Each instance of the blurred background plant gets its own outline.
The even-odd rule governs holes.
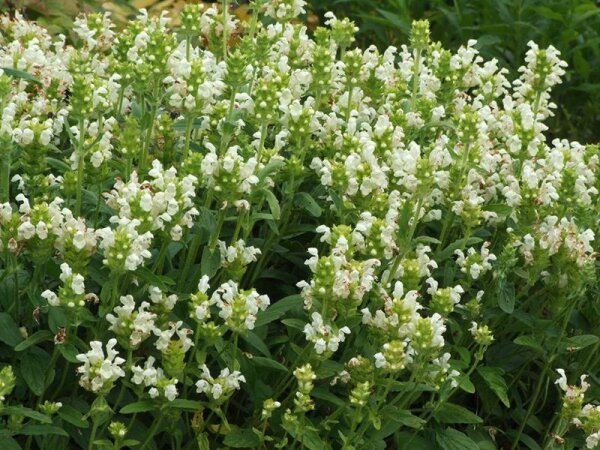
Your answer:
[[[323,0],[310,0],[309,23],[313,24],[330,9],[338,16],[350,17],[360,26],[359,45],[364,46],[374,44],[381,48],[406,43],[412,20],[426,18],[431,22],[432,36],[447,48],[454,49],[469,39],[478,39],[477,47],[485,58],[497,58],[502,65],[511,69],[514,74],[524,56],[528,41],[533,40],[541,46],[553,45],[560,50],[569,67],[564,83],[555,90],[553,99],[559,106],[555,117],[548,122],[551,136],[561,136],[587,143],[600,141],[600,8],[595,0]],[[68,32],[74,18],[79,12],[98,9],[111,11],[116,22],[123,22],[139,8],[146,8],[152,13],[169,10],[177,23],[178,14],[186,3],[200,3],[196,0],[0,0],[0,11],[4,12],[19,9],[29,18],[35,19],[52,30]],[[249,12],[241,0],[237,13],[242,19]]]

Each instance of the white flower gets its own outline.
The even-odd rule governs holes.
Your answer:
[[[223,369],[217,378],[213,378],[208,368],[205,364],[200,367],[202,371],[201,379],[196,382],[196,392],[205,394],[214,400],[218,400],[224,397],[228,398],[234,391],[240,389],[240,384],[246,382],[245,377],[238,371],[231,372],[228,368]]]
[[[117,379],[126,375],[120,366],[126,361],[122,358],[118,357],[118,352],[113,349],[117,342],[114,338],[109,340],[106,346],[106,357],[102,348],[102,342],[96,341],[90,342],[91,350],[84,354],[77,354],[76,359],[84,364],[76,369],[80,376],[80,385],[86,389],[96,393],[109,391]]]

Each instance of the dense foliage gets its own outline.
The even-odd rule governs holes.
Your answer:
[[[355,23],[326,14],[327,24],[311,33],[295,17],[305,12],[303,0],[258,1],[250,21],[239,23],[224,0],[223,7],[186,6],[179,27],[171,28],[167,15],[151,18],[144,10],[117,34],[108,15],[93,14],[76,19],[74,45],[19,16],[0,18],[0,152],[0,448],[258,448],[359,449],[596,448],[600,439],[598,336],[600,329],[595,236],[599,217],[600,158],[598,147],[545,137],[555,106],[549,91],[560,83],[566,68],[557,49],[528,42],[523,65],[513,76],[496,61],[483,59],[472,40],[453,53],[430,39],[429,22],[414,22],[407,42],[397,48],[355,48]]]

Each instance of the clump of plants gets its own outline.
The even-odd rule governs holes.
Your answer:
[[[530,43],[523,68],[512,83],[495,60],[483,60],[471,40],[454,54],[430,39],[428,21],[414,22],[408,44],[382,51],[354,47],[355,24],[329,14],[326,26],[309,33],[295,18],[304,11],[304,0],[255,1],[249,22],[239,23],[226,0],[219,6],[186,5],[179,28],[170,28],[168,16],[150,17],[144,11],[117,34],[107,13],[77,18],[74,45],[17,16],[0,20],[1,171],[0,176],[0,407],[2,448],[252,448],[365,449],[404,448],[595,448],[600,438],[596,350],[600,325],[597,297],[598,148],[558,139],[547,142],[544,123],[556,110],[549,91],[561,81],[565,66],[557,50]]]

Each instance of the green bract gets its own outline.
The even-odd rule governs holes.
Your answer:
[[[108,14],[80,17],[76,22],[73,45],[18,16],[0,19],[0,159],[0,444],[7,448],[306,448],[310,449],[461,448],[594,448],[600,439],[596,353],[600,329],[595,236],[599,221],[599,148],[559,139],[547,142],[544,121],[554,114],[549,90],[561,82],[565,65],[556,49],[529,42],[525,62],[513,82],[495,60],[483,60],[471,40],[454,54],[430,39],[428,21],[415,22],[408,45],[385,50],[353,48],[355,24],[328,14],[327,27],[310,32],[294,18],[305,11],[303,0],[255,1],[250,22],[238,23],[225,0],[221,7],[186,6],[179,29],[170,27],[168,16],[151,17],[144,11],[121,32],[114,31]]]

